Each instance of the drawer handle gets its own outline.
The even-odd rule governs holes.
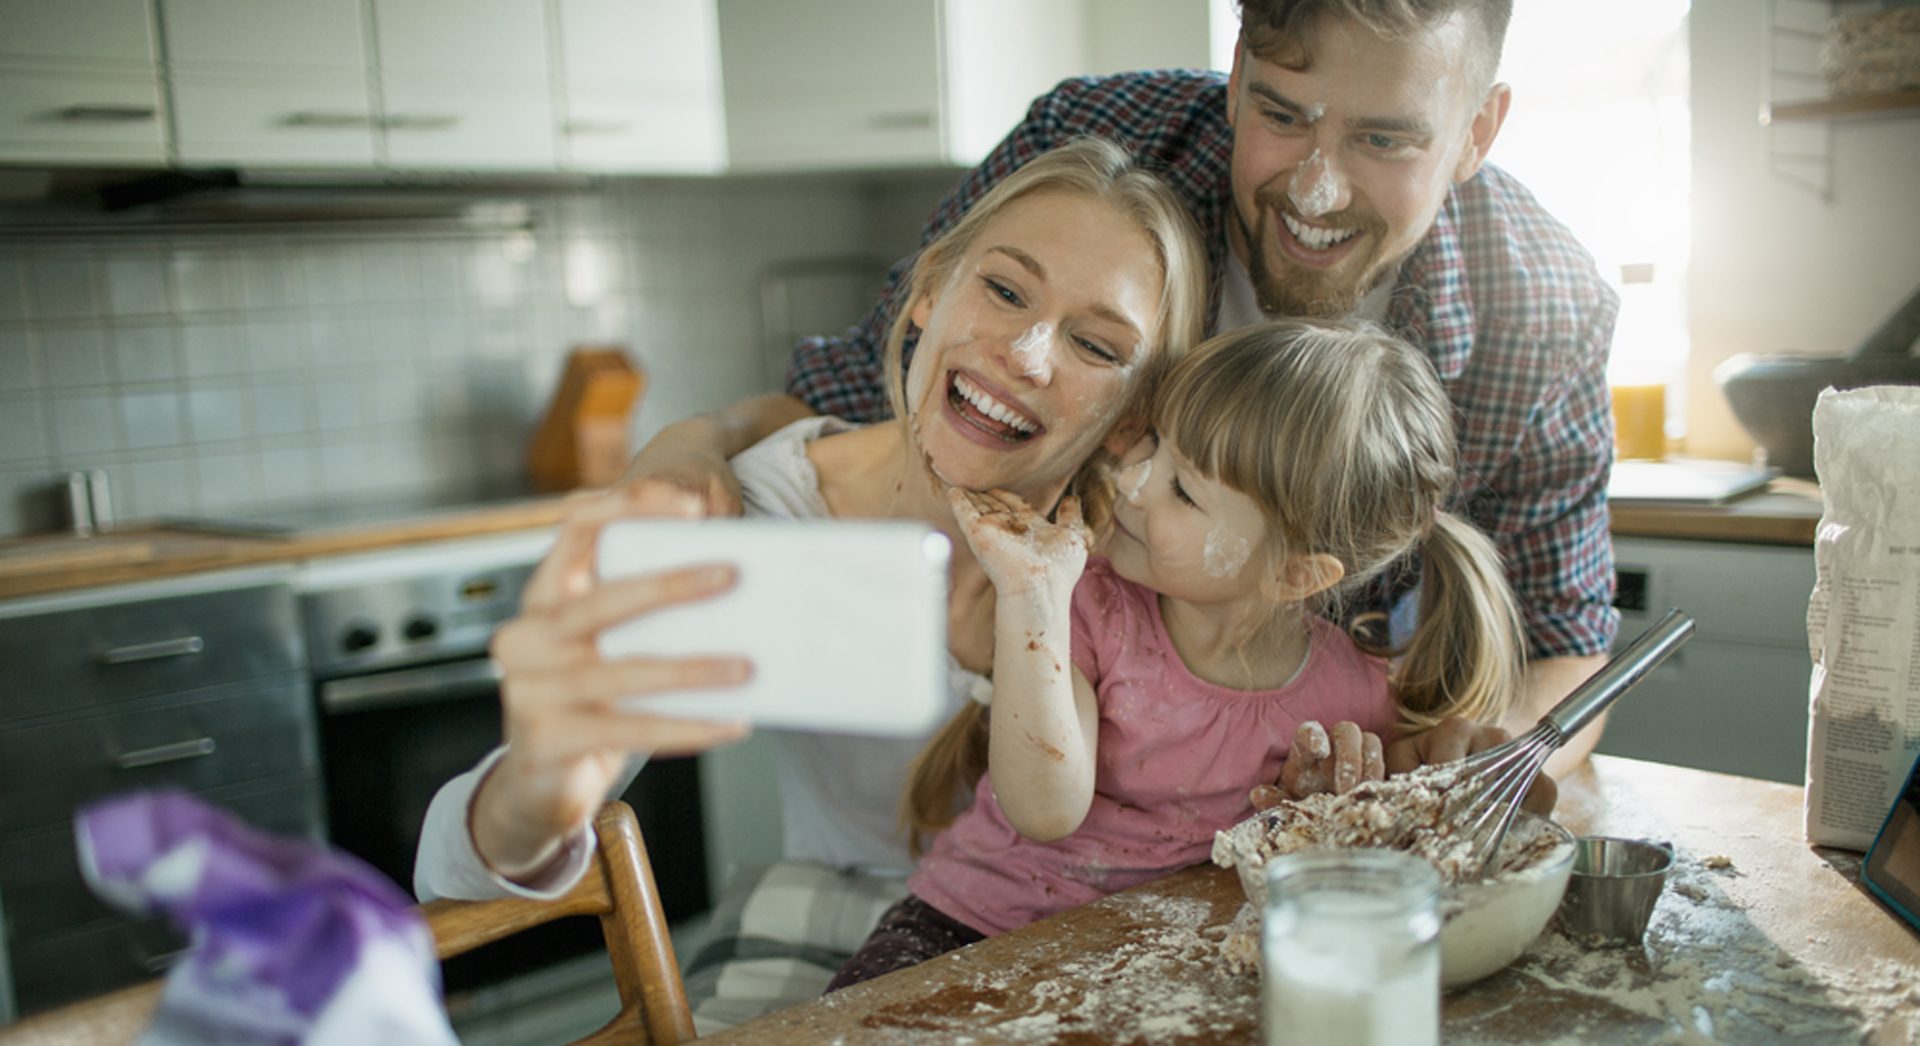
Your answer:
[[[111,648],[99,652],[98,659],[100,663],[108,665],[124,664],[198,654],[204,650],[205,643],[200,636],[187,636],[178,638]]]
[[[157,108],[152,106],[101,104],[80,104],[66,107],[57,111],[57,118],[63,122],[76,123],[126,123],[151,121],[157,116]]]
[[[378,122],[381,127],[392,130],[418,130],[423,131],[446,130],[453,128],[460,122],[460,116],[448,114],[397,114],[385,117]]]
[[[631,127],[631,122],[622,120],[599,120],[578,119],[567,121],[563,126],[564,134],[580,136],[617,134],[627,132]]]
[[[145,954],[143,950],[136,950],[135,958],[148,973],[156,975],[165,972],[188,954],[191,950],[191,945],[156,954]]]
[[[913,130],[930,128],[935,125],[934,113],[923,111],[903,111],[897,112],[873,114],[869,119],[869,125],[876,130]]]
[[[216,743],[210,736],[143,749],[117,755],[114,761],[117,767],[124,770],[182,761],[208,756],[216,752]]]
[[[343,129],[365,127],[371,127],[375,121],[369,114],[348,112],[302,111],[289,114],[281,122],[288,127],[319,129]]]

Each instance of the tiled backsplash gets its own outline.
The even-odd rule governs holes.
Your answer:
[[[250,227],[188,232],[114,231],[44,239],[0,238],[0,535],[64,527],[63,475],[74,469],[106,469],[120,519],[200,513],[338,498],[457,494],[505,483],[520,473],[523,450],[573,344],[614,342],[628,346],[651,381],[636,416],[636,445],[670,421],[777,385],[759,294],[764,275],[814,259],[897,256],[912,245],[914,230],[902,216],[926,214],[946,178],[919,177],[878,184],[853,179],[626,181],[600,192],[537,201],[532,231],[471,232],[424,225],[355,231]]]

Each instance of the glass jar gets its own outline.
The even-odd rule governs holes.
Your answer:
[[[1314,850],[1275,858],[1267,866],[1267,903],[1263,920],[1263,1023],[1266,1043],[1327,1043],[1420,1046],[1439,1043],[1440,951],[1439,876],[1430,863],[1414,855],[1384,849]]]

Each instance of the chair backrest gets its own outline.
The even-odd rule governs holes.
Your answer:
[[[586,914],[599,917],[621,1001],[621,1011],[603,1028],[578,1042],[596,1044],[675,1044],[695,1038],[691,1013],[643,840],[632,808],[617,800],[608,803],[596,816],[597,858],[590,872],[568,893],[552,902],[514,898],[484,901],[434,901],[421,906],[442,960],[559,918]],[[159,1000],[164,981],[153,981],[33,1016],[0,1029],[0,1046],[71,1046],[83,1043],[132,1043],[145,1028]]]

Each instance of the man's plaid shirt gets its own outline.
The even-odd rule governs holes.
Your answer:
[[[1588,253],[1512,177],[1488,165],[1472,179],[1454,187],[1425,238],[1403,265],[1388,308],[1387,326],[1428,354],[1456,407],[1462,483],[1453,503],[1498,543],[1525,617],[1532,657],[1605,653],[1617,628],[1605,489],[1611,463],[1612,429],[1605,373],[1618,299],[1599,277]],[[1001,178],[1036,156],[1077,136],[1094,135],[1121,142],[1166,179],[1187,204],[1207,243],[1214,298],[1208,326],[1217,318],[1230,215],[1231,130],[1226,118],[1225,76],[1215,72],[1158,71],[1068,80],[1034,103],[1024,121],[942,201],[921,236],[923,245],[939,234]],[[887,416],[881,369],[885,333],[897,312],[912,256],[893,266],[886,293],[866,319],[840,336],[805,339],[794,352],[786,388],[820,412],[864,422]]]

